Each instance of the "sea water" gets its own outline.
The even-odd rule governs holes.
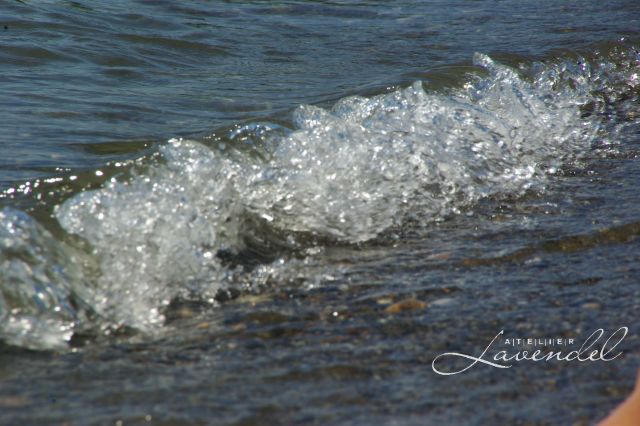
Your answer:
[[[630,388],[638,363],[638,234],[637,157],[640,65],[637,36],[639,7],[633,2],[562,4],[400,2],[389,5],[370,2],[111,3],[103,7],[81,2],[15,2],[2,5],[3,89],[0,234],[0,420],[5,423],[75,423],[354,424],[450,424],[590,422],[602,415]],[[625,356],[612,362],[518,365],[507,369],[477,368],[456,376],[440,377],[431,364],[441,352],[478,353],[503,329],[512,338],[583,340],[600,327],[612,333],[622,326],[630,329],[620,346]]]

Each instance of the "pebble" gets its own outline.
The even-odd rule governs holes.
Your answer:
[[[408,311],[421,309],[425,309],[428,305],[424,302],[413,298],[409,299],[405,299],[395,303],[387,307],[384,311],[390,314],[395,314]]]
[[[595,302],[591,302],[589,303],[585,303],[581,306],[583,309],[587,309],[594,310],[600,309],[601,305],[599,303]]]
[[[264,302],[271,301],[272,297],[266,294],[261,295],[245,295],[238,297],[235,301],[236,303],[247,304],[254,306]]]
[[[30,402],[27,398],[20,396],[4,396],[0,398],[0,407],[12,408],[16,408],[25,406]]]

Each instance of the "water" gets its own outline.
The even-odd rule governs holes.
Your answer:
[[[88,2],[13,2],[0,5],[2,55],[0,169],[0,423],[7,424],[462,424],[588,424],[603,416],[631,387],[639,361],[638,183],[640,64],[638,29],[639,5],[634,2],[544,2],[528,5],[517,2],[228,2],[111,2],[100,7]],[[621,357],[610,362],[521,362],[507,370],[480,365],[458,375],[440,376],[432,368],[433,359],[446,352],[480,354],[501,329],[510,338],[572,338],[580,342],[600,327],[608,334],[627,326]]]

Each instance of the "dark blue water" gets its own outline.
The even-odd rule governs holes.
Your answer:
[[[368,424],[591,424],[606,414],[630,390],[640,361],[640,246],[638,155],[640,151],[640,3],[634,1],[524,2],[358,1],[111,2],[4,0],[0,8],[0,424]],[[504,333],[486,354],[539,349],[531,344],[508,345],[504,338],[573,339],[573,344],[542,349],[576,350],[599,328],[604,334],[593,346],[606,353],[608,335],[626,333],[607,361],[517,361],[508,369],[480,363],[459,374],[444,376],[435,372],[433,361],[446,352],[479,355],[502,329]],[[465,368],[464,358],[449,356],[440,366],[449,372]]]

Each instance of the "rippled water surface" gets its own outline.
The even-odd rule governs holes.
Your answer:
[[[605,415],[630,390],[640,361],[639,318],[640,306],[640,172],[640,4],[633,1],[587,2],[257,1],[252,2],[38,1],[4,1],[0,6],[0,292],[0,424],[400,424],[590,424]],[[592,345],[615,360],[551,361],[514,360],[509,368],[479,362],[457,375],[470,361],[450,353],[470,355],[580,349],[601,328],[603,337]],[[546,344],[512,343],[518,339],[547,339]]]

